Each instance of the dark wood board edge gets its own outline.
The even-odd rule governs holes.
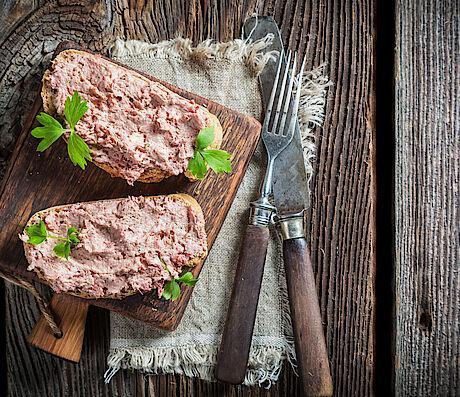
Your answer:
[[[184,313],[191,296],[193,288],[183,288],[180,298],[173,302],[165,302],[167,309],[164,313],[168,313],[168,321],[147,321],[140,315],[135,312],[127,312],[120,308],[118,304],[121,300],[109,299],[88,299],[72,296],[75,300],[88,302],[92,305],[108,309],[117,312],[134,319],[143,321],[156,328],[171,331],[177,328]],[[110,61],[127,69],[132,70],[154,81],[159,82],[168,88],[186,98],[193,98],[197,103],[210,107],[214,106],[228,110],[234,115],[245,120],[250,127],[257,131],[257,136],[259,135],[261,127],[260,123],[254,118],[229,109],[213,101],[192,93],[188,92],[161,80],[109,58],[103,55],[94,53],[71,41],[62,41],[56,48],[53,54],[52,60],[62,51],[69,49],[73,49],[80,50],[100,56]],[[34,123],[35,117],[42,105],[41,92],[41,85],[40,90],[18,138],[16,145],[5,173],[0,190],[0,197],[4,193],[4,189],[7,185],[24,141],[28,136],[30,129]],[[229,204],[222,221],[216,233],[208,239],[208,249],[211,249],[213,243],[222,225],[229,210],[245,172],[243,172],[231,194]],[[37,278],[33,272],[22,272],[18,273],[0,258],[0,266],[7,269],[11,274],[42,283],[44,282]],[[251,145],[250,155],[245,158],[243,169],[245,171],[257,145],[258,139],[256,139],[251,142],[247,142]],[[194,276],[199,277],[204,260],[192,269]]]
[[[25,122],[17,141],[10,159],[0,186],[0,198],[3,194],[4,190],[7,185],[16,160],[20,152],[22,146],[34,122],[37,113],[42,106],[42,100],[40,92],[39,92],[33,104],[33,106]]]

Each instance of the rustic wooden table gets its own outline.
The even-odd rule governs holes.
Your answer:
[[[459,95],[458,51],[459,47],[458,1],[427,2],[415,0],[388,2],[342,0],[297,1],[271,0],[182,1],[74,0],[3,0],[0,6],[0,167],[4,169],[20,127],[34,97],[47,60],[60,40],[71,39],[104,53],[116,37],[156,41],[180,36],[189,37],[196,43],[209,37],[222,41],[239,37],[243,20],[254,12],[275,16],[287,45],[307,55],[309,68],[326,62],[334,86],[329,90],[324,128],[316,130],[318,154],[312,186],[312,206],[309,216],[309,232],[336,396],[363,396],[378,394],[459,396],[459,277],[458,273]],[[279,382],[269,390],[229,386],[176,376],[149,376],[121,371],[108,386],[102,382],[109,342],[109,321],[107,312],[91,308],[81,363],[67,363],[31,348],[24,340],[39,316],[35,300],[25,291],[6,283],[0,291],[2,312],[0,372],[2,378],[0,395],[21,396],[260,396],[293,396],[300,393],[298,380],[289,367],[283,371]]]

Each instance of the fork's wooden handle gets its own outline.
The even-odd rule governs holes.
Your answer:
[[[257,307],[269,237],[269,228],[249,225],[245,234],[236,271],[230,303],[217,362],[215,375],[218,380],[233,384],[239,384],[243,382],[245,375],[251,344],[253,330],[257,311]]]
[[[283,251],[292,320],[299,374],[302,380],[304,395],[309,396],[332,396],[333,389],[320,311],[313,270],[311,264],[309,252],[305,238],[283,240]]]
[[[89,304],[82,300],[69,295],[59,294],[54,294],[50,304],[50,308],[55,318],[57,324],[63,333],[62,337],[57,338],[50,329],[43,315],[39,319],[28,338],[28,342],[34,346],[54,355],[77,363],[80,359],[85,329],[86,318]]]

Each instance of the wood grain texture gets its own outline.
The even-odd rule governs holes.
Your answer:
[[[95,308],[91,308],[88,314],[85,342],[83,348],[82,355],[79,365],[55,357],[32,347],[26,341],[27,334],[35,323],[38,317],[38,309],[32,296],[18,287],[8,286],[6,298],[8,302],[14,302],[14,305],[7,305],[6,318],[6,324],[13,324],[7,328],[7,357],[8,395],[17,396],[128,396],[135,396],[137,378],[124,373],[108,386],[104,384],[102,375],[106,368],[106,353],[109,341],[109,323],[107,313]]]
[[[181,35],[189,37],[196,43],[208,37],[223,40],[239,37],[243,20],[256,10],[261,14],[273,15],[280,26],[283,38],[289,47],[307,55],[307,69],[327,61],[330,78],[335,82],[329,93],[324,128],[315,130],[318,147],[318,159],[312,184],[312,207],[308,219],[312,255],[332,372],[335,394],[341,396],[371,396],[374,379],[374,206],[373,142],[374,136],[374,66],[375,10],[373,1],[342,1],[250,0],[246,2],[227,0],[219,2],[162,0],[142,2],[124,0],[86,1],[65,0],[44,2],[40,0],[15,17],[16,22],[0,42],[0,110],[3,114],[0,133],[1,158],[6,161],[27,110],[31,107],[45,63],[60,40],[70,38],[101,52],[117,36],[156,41]],[[74,396],[100,395],[199,396],[300,396],[300,383],[290,368],[283,372],[278,383],[269,390],[211,383],[174,376],[151,376],[144,382],[143,376],[122,371],[108,387],[101,382],[108,345],[107,315],[98,310],[90,310],[82,360],[78,365],[65,363],[27,346],[24,338],[38,317],[37,307],[26,292],[7,286],[7,350],[9,395],[52,395],[64,390],[72,390]],[[6,0],[0,7],[13,7],[19,0]]]
[[[215,374],[216,378],[220,381],[232,384],[242,384],[245,377],[249,356],[262,280],[269,239],[269,226],[262,227],[254,225],[248,225],[242,240],[234,281],[221,343],[219,350]]]
[[[396,155],[395,162],[395,208],[396,322],[395,393],[400,396],[460,396],[460,339],[459,215],[460,143],[459,10],[459,1],[424,2],[413,0],[405,2],[398,1],[396,11],[396,42],[398,50],[396,55],[395,106]]]
[[[307,243],[305,238],[296,238],[283,241],[283,255],[289,298],[298,370],[305,396],[332,396],[333,388],[323,330],[314,276]]]
[[[51,311],[58,326],[61,331],[61,335],[55,335],[49,326],[44,316],[41,316],[35,325],[27,339],[28,343],[47,352],[76,363],[80,360],[86,321],[89,304],[83,300],[76,300],[71,296],[63,294],[54,294],[51,299],[49,306]]]

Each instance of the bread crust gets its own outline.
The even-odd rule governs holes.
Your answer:
[[[174,193],[176,194],[162,195],[182,201],[192,208],[195,213],[203,215],[201,207],[197,201],[190,195],[183,193]],[[57,212],[67,207],[76,204],[70,204],[55,206],[36,212],[28,221],[25,228],[42,220],[46,214],[54,211]],[[96,298],[89,294],[83,292],[79,293],[73,292],[65,292],[67,294],[87,299],[104,299],[108,298],[115,299],[119,299],[139,293],[133,290],[118,294],[108,294],[101,298]],[[206,251],[202,256],[192,258],[184,267],[194,267],[202,262],[207,257],[207,248]],[[38,269],[34,268],[33,270],[41,281],[52,288],[52,286],[43,273]],[[29,255],[32,248],[30,244],[23,242],[24,251],[27,260],[30,264]],[[99,200],[91,201],[101,203],[120,200],[121,199],[105,199]],[[152,199],[156,197],[162,197],[160,196],[145,196],[145,199]]]
[[[52,92],[50,92],[47,82],[49,80],[52,68],[55,63],[62,61],[71,56],[71,54],[81,54],[95,56],[99,56],[80,50],[69,49],[59,53],[52,62],[52,66],[47,70],[45,72],[42,81],[42,88],[41,93],[44,111],[49,114],[55,114],[56,110],[53,105],[52,100]],[[223,136],[223,130],[219,120],[219,119],[205,108],[203,109],[207,112],[207,116],[211,121],[209,125],[214,127],[214,140],[210,147],[217,149],[219,149],[221,145]],[[159,182],[170,176],[158,168],[153,167],[147,170],[136,180],[145,183],[152,183]],[[95,165],[107,172],[113,177],[122,177],[118,171],[109,164],[100,164],[95,161],[92,161]],[[130,69],[125,68],[126,70],[147,82],[151,82],[152,80],[137,72]],[[185,174],[189,180],[195,181],[197,179],[187,170]],[[111,62],[122,68],[123,66],[117,63]],[[111,61],[105,58],[109,63]],[[165,88],[169,90],[166,86]]]

